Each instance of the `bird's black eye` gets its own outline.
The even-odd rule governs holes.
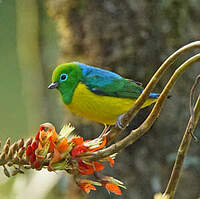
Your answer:
[[[68,75],[64,73],[60,75],[60,81],[66,81],[68,77]]]

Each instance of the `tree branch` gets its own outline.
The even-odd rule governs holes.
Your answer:
[[[117,153],[120,151],[133,143],[148,131],[151,127],[155,121],[158,116],[165,101],[167,97],[169,92],[174,86],[177,80],[186,70],[192,66],[192,64],[200,60],[200,54],[197,54],[186,61],[177,69],[170,79],[160,95],[158,99],[151,112],[147,118],[138,128],[134,130],[127,136],[118,142],[104,149],[92,154],[88,154],[88,158],[94,160],[98,160],[99,158],[103,158],[111,155],[112,154]]]
[[[177,188],[180,178],[183,165],[185,157],[189,148],[192,136],[195,129],[200,116],[200,95],[199,95],[195,105],[194,109],[191,109],[192,105],[192,103],[191,102],[193,97],[192,97],[200,76],[199,75],[196,79],[194,84],[191,90],[191,92],[190,96],[191,96],[190,100],[190,104],[191,116],[184,134],[183,138],[179,147],[175,163],[166,189],[164,195],[163,193],[164,196],[167,195],[169,199],[171,199],[173,198]]]
[[[168,58],[165,61],[156,72],[149,82],[145,88],[143,92],[140,96],[136,101],[132,108],[121,118],[121,122],[122,126],[126,127],[129,123],[136,115],[139,111],[141,107],[148,97],[150,93],[155,87],[161,78],[170,66],[175,60],[178,56],[182,54],[195,48],[200,47],[200,41],[196,41],[186,45],[179,49]],[[114,139],[123,132],[124,129],[120,129],[116,124],[111,130],[107,136],[107,144],[110,144],[113,140]]]

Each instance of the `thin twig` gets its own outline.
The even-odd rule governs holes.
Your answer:
[[[194,124],[194,96],[195,90],[197,86],[200,79],[200,73],[196,78],[194,83],[191,89],[190,96],[190,107],[189,105],[190,109],[190,113],[192,121],[191,126]],[[193,138],[196,142],[200,142],[199,141],[196,136],[192,133],[193,134],[191,134]]]
[[[192,117],[193,121],[194,119],[194,105],[193,101],[194,103],[194,98],[195,90],[197,86],[200,79],[200,73],[195,79],[194,83],[191,89],[190,96],[190,107],[189,105],[190,109],[190,113]]]
[[[168,58],[164,62],[153,76],[145,88],[143,92],[140,96],[136,101],[132,108],[122,117],[121,122],[122,126],[126,127],[130,121],[134,118],[139,111],[141,107],[148,97],[150,93],[155,87],[161,78],[170,66],[178,56],[188,51],[195,48],[200,47],[200,41],[196,41],[186,45],[179,49]],[[121,130],[116,124],[111,130],[107,136],[108,145],[114,138],[115,138],[123,132],[122,128]]]
[[[177,188],[180,178],[183,165],[185,157],[187,153],[191,141],[192,135],[195,129],[200,116],[200,95],[199,95],[194,108],[195,109],[191,110],[191,116],[184,134],[183,138],[179,147],[175,163],[169,180],[164,196],[166,195],[171,199],[173,198]],[[199,78],[199,76],[198,76],[195,81],[193,88],[191,91],[191,95],[193,95],[194,91],[194,87],[195,89]]]

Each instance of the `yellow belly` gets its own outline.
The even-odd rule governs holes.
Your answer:
[[[87,88],[84,84],[81,83],[80,82],[75,90],[71,103],[67,105],[67,107],[70,111],[88,119],[101,123],[106,124],[113,124],[117,121],[118,116],[126,112],[132,107],[136,100],[137,99],[124,98],[120,98],[107,96],[103,96],[97,95],[93,93],[89,90]],[[143,108],[155,102],[157,100],[155,99],[149,98],[144,104],[142,107]]]

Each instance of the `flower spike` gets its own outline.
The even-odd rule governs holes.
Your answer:
[[[19,173],[23,173],[23,169],[33,169],[40,170],[43,168],[48,169],[48,171],[52,171],[63,170],[74,176],[78,186],[86,193],[89,194],[91,190],[96,190],[96,186],[103,186],[110,192],[120,195],[122,194],[120,188],[120,187],[125,188],[123,183],[111,177],[107,176],[100,177],[96,177],[98,172],[104,170],[104,162],[108,162],[112,168],[114,165],[114,159],[116,154],[100,159],[93,161],[87,158],[87,154],[97,152],[105,146],[107,142],[106,137],[99,137],[93,140],[84,140],[82,137],[72,134],[75,128],[70,125],[66,125],[61,129],[60,133],[57,133],[55,127],[50,123],[45,123],[41,125],[34,139],[30,138],[24,145],[24,140],[22,139],[15,143],[11,145],[10,139],[7,140],[0,155],[0,166],[3,166],[5,175],[9,177],[9,176],[13,176]],[[88,179],[89,175],[94,175],[96,181]],[[15,168],[14,169],[11,174],[7,166]],[[15,166],[19,164],[19,168]]]

